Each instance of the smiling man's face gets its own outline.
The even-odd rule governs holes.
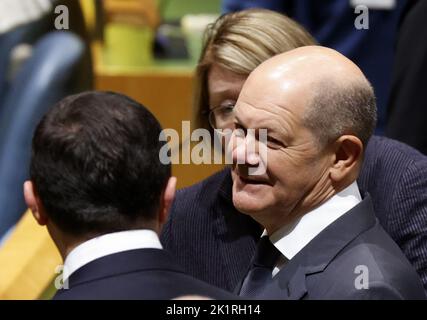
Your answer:
[[[272,231],[287,223],[301,213],[305,213],[324,199],[324,190],[329,187],[328,170],[333,158],[327,148],[320,146],[314,134],[303,124],[303,116],[308,102],[307,91],[309,85],[302,83],[297,79],[281,80],[280,85],[274,86],[269,85],[267,79],[250,77],[242,90],[235,108],[235,126],[237,130],[233,133],[231,146],[234,163],[233,170],[233,201],[236,208],[240,211],[249,215]],[[244,164],[237,164],[237,159],[246,153],[248,143],[252,143],[253,136],[257,140],[257,133],[251,136],[243,133],[252,128],[256,132],[260,129],[267,129],[267,146],[266,156],[257,151],[247,154]],[[261,175],[248,175],[248,168],[260,165],[266,167],[265,173]],[[268,227],[270,221],[275,224]]]

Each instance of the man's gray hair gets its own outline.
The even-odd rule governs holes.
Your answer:
[[[329,143],[346,134],[352,134],[359,138],[365,147],[375,129],[377,118],[375,94],[373,88],[367,80],[351,81],[351,83],[339,84],[335,81],[330,79],[323,79],[321,83],[314,84],[315,92],[308,106],[303,119],[305,125],[312,130],[322,146]]]

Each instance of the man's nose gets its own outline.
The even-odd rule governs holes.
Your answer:
[[[256,139],[255,139],[249,135],[245,135],[247,136],[243,139],[237,139],[237,144],[233,152],[233,162],[236,164],[245,164],[251,166],[258,166],[260,162],[260,158],[258,152],[256,144]]]

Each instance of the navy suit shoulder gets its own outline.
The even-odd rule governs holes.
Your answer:
[[[175,264],[171,256],[163,250],[155,249],[140,249],[127,251],[106,256],[93,261],[77,270],[70,277],[68,284],[68,289],[60,289],[53,299],[58,300],[98,300],[123,299],[164,300],[186,295],[198,295],[218,299],[235,299],[236,297],[227,292],[207,284],[184,273],[180,267]]]
[[[362,234],[357,238],[331,262],[322,274],[313,275],[311,288],[312,292],[307,298],[330,299],[425,299],[423,288],[418,275],[397,246],[377,222],[375,226]],[[319,277],[333,281],[327,283]],[[319,282],[323,282],[324,286],[319,286]]]

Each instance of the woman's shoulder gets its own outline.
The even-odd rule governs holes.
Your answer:
[[[231,176],[229,167],[222,170],[193,185],[184,188],[177,191],[176,200],[194,199],[203,196],[208,196],[212,197],[217,195],[219,191],[220,192],[228,193],[228,187],[231,186]]]

